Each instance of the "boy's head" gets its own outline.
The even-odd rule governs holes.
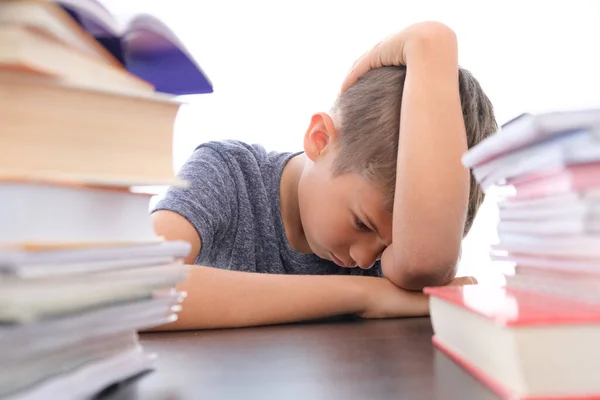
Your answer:
[[[313,251],[321,257],[348,265],[358,265],[364,268],[369,268],[391,240],[392,209],[394,200],[399,136],[400,112],[406,69],[399,67],[385,67],[369,71],[336,100],[330,114],[314,114],[304,139],[305,154],[312,160],[303,173],[299,187],[299,199],[302,222],[307,240]],[[497,130],[492,104],[482,90],[478,83],[467,70],[459,69],[459,88],[469,149]],[[476,180],[471,176],[468,211],[463,235],[468,233],[484,195]]]

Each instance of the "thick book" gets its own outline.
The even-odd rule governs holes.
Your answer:
[[[122,64],[93,37],[83,30],[63,8],[54,3],[47,1],[29,1],[14,0],[10,1],[0,1],[0,25],[22,27],[36,31],[62,43],[83,55],[112,67],[123,69]]]
[[[10,181],[0,179],[0,196],[3,206],[0,210],[0,248],[14,246],[23,243],[51,244],[58,243],[70,243],[93,244],[99,242],[130,243],[159,241],[148,213],[151,195],[99,187],[91,187],[60,182]]]
[[[0,177],[18,177],[34,179],[49,179],[88,183],[107,182],[111,185],[137,186],[182,184],[180,180],[176,178],[173,165],[173,135],[175,120],[180,103],[156,94],[152,97],[118,94],[108,91],[86,89],[76,86],[61,84],[36,76],[0,70],[0,92],[11,94],[0,98],[0,119],[3,123],[2,134],[0,138]]]
[[[177,95],[209,93],[213,92],[212,83],[193,57],[178,37],[168,26],[155,16],[140,13],[134,16],[125,24],[120,24],[112,13],[99,2],[95,0],[51,0],[64,8],[84,30],[94,37],[100,43],[133,74],[153,84],[157,91]]]
[[[533,293],[506,288],[480,285],[427,287],[424,292],[430,296],[430,311],[434,334],[434,343],[474,375],[504,398],[564,398],[598,398],[600,394],[600,382],[597,378],[597,372],[600,368],[600,347],[596,345],[600,332],[600,306],[549,295]]]
[[[130,74],[122,69],[101,61],[77,50],[49,36],[38,30],[19,25],[0,26],[0,69],[27,72],[48,77],[55,81],[91,89],[109,90],[119,93],[149,95],[154,94],[154,87],[148,83]]]

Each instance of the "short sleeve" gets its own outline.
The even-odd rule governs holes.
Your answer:
[[[199,146],[181,168],[177,176],[188,183],[187,187],[170,187],[163,198],[158,201],[152,211],[168,210],[179,214],[188,220],[196,229],[201,239],[201,249],[196,261],[203,259],[205,254],[210,254],[221,241],[231,230],[237,218],[237,208],[236,185],[235,180],[225,158],[214,148],[207,146]]]

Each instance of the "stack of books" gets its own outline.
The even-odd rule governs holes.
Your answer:
[[[506,275],[506,285],[500,287],[480,286],[427,288],[426,293],[430,294],[432,323],[435,332],[434,343],[447,354],[504,397],[551,398],[600,398],[600,350],[596,342],[600,334],[600,109],[550,112],[536,115],[524,114],[506,124],[493,136],[483,141],[463,156],[463,164],[473,170],[473,174],[484,189],[501,188],[508,194],[499,201],[498,243],[492,246],[491,255],[493,260],[513,263],[515,269]]]
[[[152,186],[187,184],[176,179],[173,171],[172,150],[174,121],[180,104],[172,99],[174,95],[212,92],[211,83],[173,34],[156,18],[140,15],[120,32],[110,13],[91,0],[70,0],[66,2],[5,0],[0,1],[0,205],[0,372],[0,398],[21,399],[88,398],[107,387],[151,369],[155,355],[145,352],[138,341],[137,331],[175,321],[184,294],[174,288],[188,276],[183,260],[191,249],[187,242],[167,241],[155,235],[149,213]]]

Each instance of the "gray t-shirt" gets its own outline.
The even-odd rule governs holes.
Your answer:
[[[348,274],[382,276],[379,261],[369,270],[343,268],[328,260],[324,260],[313,254],[306,254],[293,250],[288,243],[280,211],[280,182],[284,166],[296,153],[267,152],[261,145],[251,145],[236,141],[207,142],[198,146],[177,175],[190,183],[187,188],[170,188],[162,199],[155,205],[154,210],[170,210],[183,216],[196,228],[203,243],[195,264],[231,270],[266,273],[293,274]]]

